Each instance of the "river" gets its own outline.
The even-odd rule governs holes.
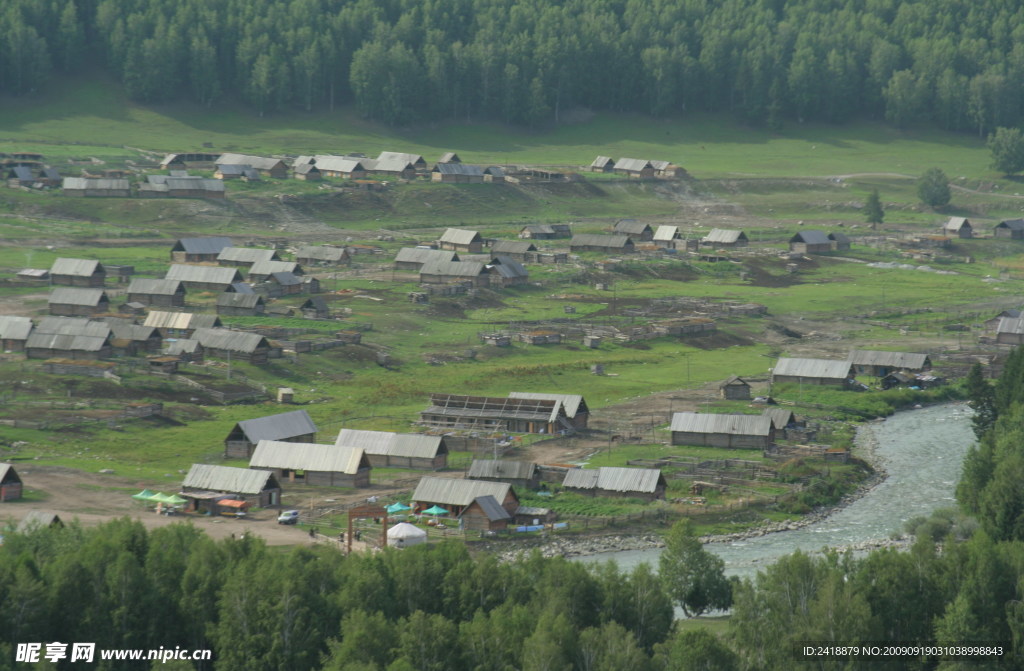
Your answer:
[[[883,421],[862,425],[859,429],[854,453],[886,472],[887,477],[863,496],[819,522],[794,530],[726,543],[710,543],[705,548],[725,559],[727,575],[750,577],[779,557],[799,550],[810,552],[827,547],[843,547],[876,540],[883,540],[901,531],[905,521],[920,515],[927,515],[935,509],[955,505],[954,489],[960,475],[964,456],[975,440],[970,421],[971,412],[965,403],[940,405],[898,413]],[[659,549],[596,554],[575,558],[587,562],[615,560],[622,569],[629,570],[641,562],[657,565]]]

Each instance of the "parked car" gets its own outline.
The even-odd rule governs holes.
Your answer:
[[[287,510],[280,513],[277,520],[279,524],[291,524],[293,525],[297,523],[299,518],[299,510]]]

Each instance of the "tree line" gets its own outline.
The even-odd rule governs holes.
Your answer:
[[[554,120],[576,107],[672,116],[699,111],[733,114],[746,123],[769,125],[807,121],[841,122],[857,117],[883,118],[898,126],[932,122],[946,129],[985,134],[1020,123],[1023,103],[1019,83],[1024,77],[1024,6],[1014,2],[975,3],[964,0],[722,0],[562,0],[221,0],[9,0],[0,13],[0,91],[19,94],[37,90],[51,72],[70,72],[95,61],[118,78],[131,98],[146,102],[186,99],[209,105],[225,100],[242,100],[261,114],[278,110],[323,108],[353,102],[365,117],[391,124],[452,119],[535,125]]]

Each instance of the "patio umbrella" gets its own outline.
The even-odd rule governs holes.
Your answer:
[[[131,496],[131,498],[138,500],[147,502],[152,501],[152,497],[157,493],[151,491],[147,489],[145,489],[138,493]]]
[[[411,509],[411,507],[400,502],[397,502],[386,507],[386,511],[390,514],[406,511]]]
[[[436,505],[435,505],[430,508],[423,511],[421,511],[425,514],[437,516],[449,513],[449,511]]]

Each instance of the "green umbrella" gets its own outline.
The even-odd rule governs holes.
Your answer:
[[[157,493],[150,498],[151,501],[172,505],[179,505],[185,503],[187,500],[173,494],[167,494]]]
[[[425,514],[437,516],[449,513],[449,511],[436,505],[435,505],[430,508],[423,511],[421,511]]]
[[[130,496],[134,499],[142,501],[149,501],[153,500],[152,498],[156,493],[151,491],[145,488],[142,492]]]
[[[411,507],[400,502],[397,502],[387,507],[386,510],[389,514],[394,513],[406,511],[411,509]]]

